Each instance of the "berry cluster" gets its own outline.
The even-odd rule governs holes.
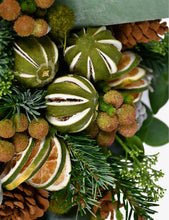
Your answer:
[[[138,128],[138,125],[136,121],[136,106],[135,106],[129,96],[127,99],[122,94],[115,90],[109,90],[109,91],[105,93],[101,100],[99,108],[100,110],[96,120],[87,130],[87,132],[90,136],[92,138],[96,138],[98,145],[103,146],[109,146],[114,142],[116,131],[125,137],[132,137],[136,132]]]
[[[49,131],[49,127],[48,123],[45,119],[41,118],[39,118],[37,122],[34,118],[31,122],[29,122],[27,117],[25,114],[21,113],[20,118],[16,113],[13,118],[9,119],[1,120],[0,123],[0,162],[5,162],[9,161],[13,157],[15,153],[17,153],[21,152],[25,150],[29,143],[29,138],[32,137],[36,139],[41,139],[47,136],[47,135]]]
[[[0,5],[0,16],[4,19],[8,21],[14,21],[14,29],[18,35],[22,37],[26,37],[30,35],[35,35],[33,36],[40,37],[46,35],[48,31],[48,25],[46,21],[44,19],[40,18],[35,19],[29,15],[36,12],[36,11],[40,14],[39,9],[43,11],[45,9],[50,7],[54,2],[54,0],[24,0],[20,1],[12,0],[4,0]]]

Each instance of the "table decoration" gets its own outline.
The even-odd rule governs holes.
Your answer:
[[[167,23],[160,19],[167,17],[166,2],[160,3],[161,8],[158,1],[143,11],[139,1],[130,1],[126,2],[118,1],[85,1],[81,2],[74,0],[42,0],[1,0],[0,5],[0,184],[0,219],[4,220],[15,219],[46,219],[50,220],[59,219],[84,219],[99,220],[109,218],[113,220],[115,215],[118,220],[124,219],[129,220],[149,219],[153,220],[154,207],[158,206],[159,199],[165,196],[165,190],[156,182],[165,175],[161,170],[153,169],[158,160],[158,154],[146,155],[144,149],[144,143],[153,146],[162,146],[169,142],[167,125],[154,116],[168,100],[168,45],[169,35]],[[148,91],[150,106],[145,105],[141,98],[144,91]],[[126,211],[122,215],[121,206]],[[150,6],[150,1],[143,0]]]

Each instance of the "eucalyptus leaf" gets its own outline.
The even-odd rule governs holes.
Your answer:
[[[54,4],[63,4],[68,6],[74,11],[76,19],[75,23],[75,27],[93,26],[108,25],[132,22],[148,20],[152,20],[161,18],[168,17],[168,2],[165,0],[122,0],[85,0],[81,1],[77,0],[56,0]]]

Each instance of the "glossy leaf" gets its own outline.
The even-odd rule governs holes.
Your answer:
[[[85,0],[81,1],[77,0],[56,0],[54,4],[63,4],[69,6],[74,12],[76,17],[75,26],[76,27],[92,26],[109,25],[123,23],[138,21],[151,20],[162,18],[168,16],[168,4],[166,0],[160,0],[162,1],[154,0],[116,0]]]
[[[143,124],[141,128],[136,134],[142,141],[151,146],[161,146],[169,142],[168,129],[167,125],[160,120],[154,117],[152,113],[148,107],[146,107],[148,115],[147,119],[143,122]]]

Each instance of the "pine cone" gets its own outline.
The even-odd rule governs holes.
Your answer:
[[[3,202],[1,206],[0,207],[0,219],[3,220],[9,220],[7,219],[14,220],[31,220],[36,219],[39,217],[43,216],[44,212],[49,208],[48,193],[44,190],[40,190],[36,189],[25,183],[24,183],[12,191],[8,191],[4,189],[3,196]]]
[[[131,23],[121,24],[109,26],[109,30],[110,29],[117,40],[121,41],[123,45],[123,49],[128,49],[132,47],[137,43],[145,43],[154,40],[160,40],[160,37],[157,35],[162,35],[169,30],[168,29],[166,22],[159,23],[162,21],[160,20],[154,20],[152,21],[133,22]]]

